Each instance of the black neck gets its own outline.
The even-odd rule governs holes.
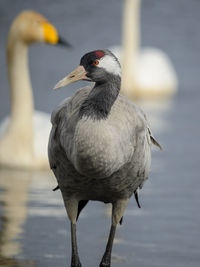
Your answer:
[[[111,108],[115,101],[119,93],[121,85],[121,78],[118,76],[110,75],[109,80],[106,81],[101,83],[102,82],[95,83],[95,85],[88,96],[83,103],[80,109],[79,113],[80,117],[84,116],[93,118],[94,119],[106,119],[110,112]]]

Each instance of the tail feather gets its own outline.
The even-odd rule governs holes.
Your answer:
[[[60,189],[58,185],[53,189],[52,190],[52,191],[56,191],[56,190]]]
[[[122,216],[119,223],[120,223],[121,226],[123,222],[123,216]]]
[[[141,206],[139,202],[138,194],[137,189],[134,193],[135,199],[139,209],[140,207],[141,209]]]
[[[153,136],[150,136],[150,138],[153,144],[159,148],[161,149],[159,150],[163,150],[161,145],[157,142]]]

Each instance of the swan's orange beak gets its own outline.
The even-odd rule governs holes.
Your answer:
[[[71,45],[61,37],[59,36],[57,31],[55,27],[47,21],[41,23],[43,30],[44,37],[44,41],[51,44],[57,44],[62,45],[67,47],[71,47]]]
[[[90,81],[90,80],[86,75],[87,73],[85,69],[81,64],[80,66],[65,77],[57,83],[53,89],[58,89],[72,83],[76,81],[82,80],[86,80]]]
[[[57,44],[58,42],[58,34],[56,29],[53,25],[48,22],[43,22],[41,23],[43,30],[44,38],[45,42],[47,42],[53,44]]]

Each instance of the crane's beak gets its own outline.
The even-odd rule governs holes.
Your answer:
[[[81,64],[80,66],[65,77],[57,83],[53,89],[58,89],[72,83],[76,81],[82,80],[86,80],[91,81],[86,75],[87,73],[85,69]]]

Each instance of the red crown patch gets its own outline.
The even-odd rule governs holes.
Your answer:
[[[105,54],[101,51],[95,51],[95,53],[98,59],[99,57],[99,59],[102,58]]]

